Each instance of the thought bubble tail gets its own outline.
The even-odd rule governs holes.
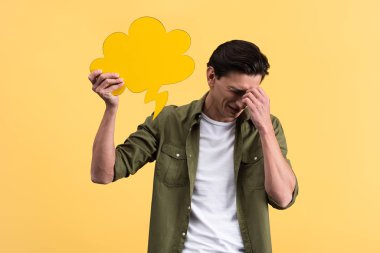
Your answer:
[[[162,110],[166,103],[168,98],[168,92],[166,91],[164,92],[160,92],[162,93],[157,94],[156,100],[156,104],[155,111],[153,116],[153,120],[155,119]]]
[[[147,103],[154,100],[156,101],[155,111],[153,116],[153,120],[155,119],[162,110],[166,103],[168,98],[168,92],[166,91],[160,93],[156,92],[159,90],[157,89],[153,90],[148,90],[146,94],[144,102]]]

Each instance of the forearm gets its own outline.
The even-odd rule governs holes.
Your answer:
[[[115,123],[117,111],[117,106],[112,107],[107,105],[100,125],[93,144],[92,154],[91,171],[91,178],[94,183],[99,183],[103,184],[108,183],[112,181],[114,175],[115,153],[114,139]]]
[[[264,157],[265,183],[265,187],[266,191],[276,202],[282,206],[286,206],[290,202],[292,198],[292,193],[294,189],[295,185],[295,177],[293,172],[289,164],[283,156],[275,135],[273,127],[268,130],[260,132],[260,135]]]

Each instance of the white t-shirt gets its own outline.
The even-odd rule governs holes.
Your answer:
[[[244,248],[236,213],[236,188],[234,180],[234,167],[233,162],[235,131],[235,126],[236,120],[232,122],[221,122],[213,120],[202,113],[200,124],[199,157],[194,189],[191,202],[191,213],[183,253],[225,253],[244,252]]]

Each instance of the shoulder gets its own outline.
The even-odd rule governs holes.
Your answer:
[[[272,114],[270,114],[271,121],[274,128],[275,129],[280,126],[281,126],[281,123],[279,119],[276,115]]]
[[[284,134],[284,130],[281,122],[279,118],[279,117],[276,116],[272,114],[270,114],[271,119],[274,131],[275,131],[276,136],[283,136]]]
[[[275,135],[280,147],[281,151],[282,152],[285,157],[287,153],[287,144],[284,130],[280,121],[278,117],[274,115],[271,114],[271,118],[274,131]]]
[[[176,128],[181,128],[186,127],[189,123],[191,119],[192,111],[193,113],[197,100],[195,100],[187,104],[180,106],[174,105],[170,105],[164,106],[160,113],[153,120],[154,111],[148,116],[146,117],[145,121],[140,124],[136,129],[143,129],[147,131],[151,132],[151,134],[155,136],[159,136],[163,131],[168,130],[168,126]]]
[[[176,105],[169,105],[165,106],[157,117],[156,119],[161,122],[165,122],[169,120],[174,120],[183,122],[189,120],[190,118],[194,113],[196,109],[198,101],[200,100],[193,100],[187,104],[181,105],[180,106]]]

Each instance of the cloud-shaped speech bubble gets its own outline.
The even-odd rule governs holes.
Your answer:
[[[103,73],[110,72],[118,73],[120,77],[124,79],[124,86],[111,93],[116,96],[122,94],[127,86],[130,92],[139,93],[147,90],[144,101],[146,103],[156,100],[156,104],[153,119],[155,119],[167,102],[168,92],[166,91],[158,93],[161,85],[173,84],[185,80],[193,73],[195,64],[192,58],[184,54],[190,46],[191,37],[185,31],[177,29],[166,33],[165,26],[158,20],[151,17],[141,17],[132,22],[129,29],[128,35],[121,32],[115,32],[108,36],[104,42],[103,47],[104,58],[96,58],[90,65],[90,72],[101,68]]]

